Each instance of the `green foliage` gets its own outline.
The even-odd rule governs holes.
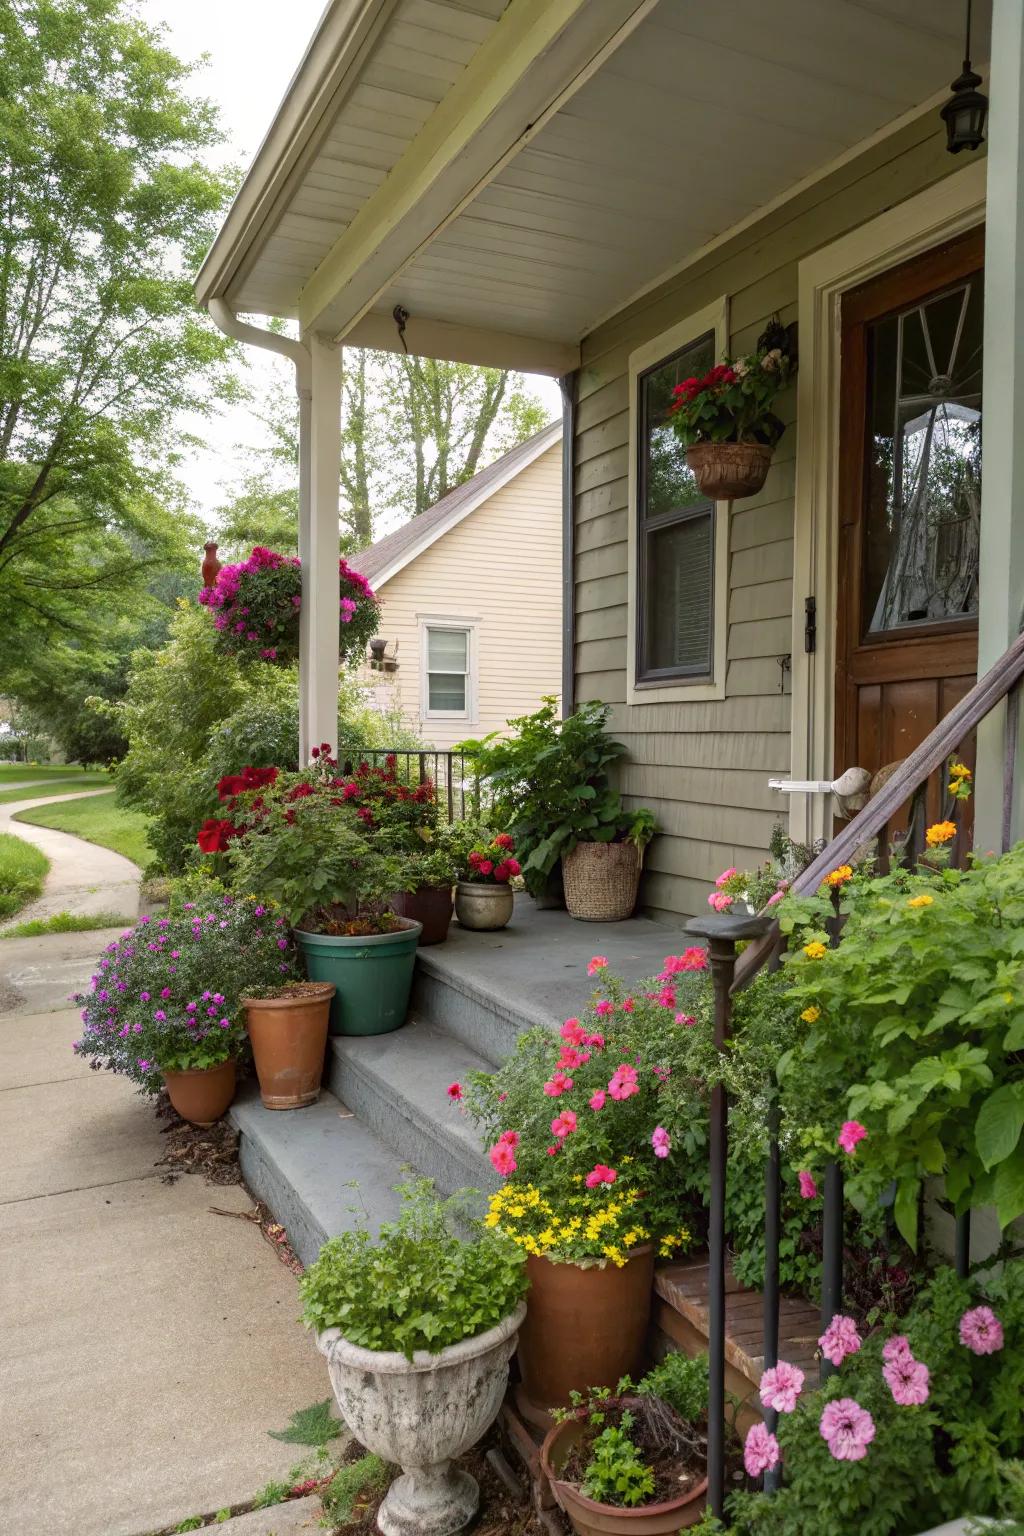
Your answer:
[[[368,1453],[356,1461],[345,1464],[338,1468],[331,1480],[320,1492],[324,1515],[331,1524],[338,1525],[351,1520],[357,1505],[361,1500],[370,1500],[386,1491],[392,1476],[392,1470],[384,1460],[375,1454]]]
[[[285,1431],[268,1431],[270,1437],[280,1441],[317,1447],[326,1445],[342,1433],[344,1426],[332,1413],[332,1400],[329,1398],[297,1411],[291,1415],[289,1426]]]
[[[45,877],[50,867],[48,858],[39,850],[14,834],[0,832],[0,919],[10,917],[29,902],[41,894]]]
[[[771,408],[778,391],[788,381],[789,358],[776,347],[763,354],[743,357],[715,366],[700,379],[689,379],[680,384],[668,418],[681,442],[688,446],[700,442],[754,442],[775,445],[785,429],[784,424]]]
[[[628,1411],[623,1411],[619,1425],[606,1427],[592,1442],[590,1459],[585,1470],[581,1486],[584,1494],[599,1503],[630,1508],[643,1504],[654,1493],[655,1483],[653,1469],[643,1462],[629,1435],[634,1420]]]
[[[383,1225],[375,1242],[364,1226],[330,1239],[300,1281],[305,1324],[318,1331],[337,1326],[348,1342],[368,1349],[404,1353],[410,1360],[418,1349],[433,1353],[493,1328],[513,1311],[527,1290],[523,1256],[505,1238],[486,1232],[470,1243],[457,1238],[451,1225],[456,1206],[438,1200],[428,1179],[401,1186],[402,1208],[397,1221]]]
[[[79,773],[48,781],[31,788],[7,789],[0,788],[0,805],[33,799],[64,795],[78,791],[103,789],[109,787],[109,781],[97,774],[88,775]]]
[[[63,911],[44,918],[25,921],[14,925],[0,934],[0,938],[15,938],[36,937],[51,933],[61,933],[91,931],[112,928],[124,929],[132,926],[135,920],[132,916],[110,912],[103,912],[92,914],[74,914]]]
[[[143,869],[151,862],[152,851],[149,841],[150,819],[117,803],[114,794],[110,794],[50,805],[18,813],[14,820],[66,831],[85,840],[114,850]]]
[[[286,1501],[291,1491],[292,1483],[272,1479],[256,1494],[252,1502],[252,1508],[257,1510],[273,1507]]]
[[[688,1424],[696,1426],[706,1422],[708,1403],[708,1357],[704,1354],[692,1357],[676,1351],[670,1353],[641,1379],[635,1390],[642,1396],[654,1396],[669,1405]],[[619,1383],[619,1394],[628,1391],[627,1385]]]
[[[187,1533],[199,1530],[204,1526],[205,1522],[203,1516],[188,1517],[177,1524],[174,1529],[177,1536],[181,1533]]]

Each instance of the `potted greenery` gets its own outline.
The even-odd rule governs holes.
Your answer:
[[[587,1009],[564,1022],[557,1037],[544,1027],[527,1032],[498,1073],[479,1073],[448,1090],[459,1106],[483,1127],[492,1165],[505,1183],[491,1198],[485,1224],[507,1236],[526,1253],[531,1287],[529,1312],[520,1337],[520,1407],[532,1423],[548,1425],[550,1409],[569,1406],[572,1392],[637,1371],[645,1348],[655,1255],[667,1257],[688,1244],[701,1217],[703,1195],[698,1161],[691,1167],[686,1148],[702,1148],[703,1090],[695,1085],[690,1054],[697,997],[705,992],[705,951],[694,949],[667,959],[663,975],[629,993],[607,974],[607,960],[595,955],[588,967],[600,986]]]
[[[573,918],[585,921],[618,921],[631,917],[636,905],[645,848],[655,834],[654,816],[647,808],[631,812],[622,809],[617,818],[595,828],[591,837],[580,836],[571,850],[564,854],[562,862],[566,905]]]
[[[764,352],[718,363],[704,376],[684,379],[673,390],[667,419],[686,448],[687,461],[702,494],[713,499],[736,499],[756,494],[764,485],[774,448],[786,427],[770,408],[778,391],[790,375],[790,359],[781,346],[771,346]]]
[[[490,1232],[466,1243],[451,1230],[451,1206],[439,1203],[428,1180],[402,1187],[403,1207],[396,1222],[384,1225],[376,1242],[363,1227],[330,1239],[300,1282],[305,1322],[315,1330],[342,1416],[360,1444],[404,1470],[391,1487],[376,1517],[381,1531],[396,1536],[449,1536],[473,1518],[479,1503],[479,1490],[473,1478],[450,1462],[474,1444],[495,1418],[506,1389],[509,1362],[524,1313],[525,1276],[521,1253],[505,1238]]]
[[[278,987],[261,989],[257,994],[240,998],[246,1012],[246,1026],[264,1107],[274,1110],[297,1109],[316,1102],[319,1096],[329,1025],[330,1004],[336,990],[333,984],[314,981],[296,981]]]
[[[405,1023],[420,924],[389,911],[388,894],[409,884],[409,860],[375,837],[375,812],[368,804],[359,804],[356,782],[337,772],[338,765],[322,747],[315,762],[305,773],[279,774],[273,786],[241,796],[235,811],[237,834],[229,840],[227,854],[237,889],[276,903],[293,928],[311,980],[331,983],[337,988],[331,1003],[331,1032],[369,1036],[395,1030]]]
[[[490,834],[485,832],[466,853],[456,888],[455,913],[461,926],[478,931],[492,931],[505,927],[513,914],[514,894],[510,881],[520,874],[521,867],[514,855],[515,842],[508,833]]]
[[[708,1381],[706,1356],[690,1358],[675,1352],[635,1384],[626,1377],[613,1393],[599,1388],[577,1399],[572,1409],[559,1411],[542,1447],[539,1460],[555,1497],[579,1536],[609,1533],[613,1536],[673,1536],[701,1521],[707,1503],[706,1448]]]
[[[465,836],[460,825],[440,824],[426,830],[421,836],[420,847],[409,854],[408,880],[412,889],[397,893],[392,897],[394,909],[398,914],[419,921],[422,926],[419,942],[422,947],[446,941],[454,909],[454,889],[464,855]]]
[[[180,913],[157,919],[143,918],[100,955],[90,993],[75,999],[82,1007],[83,1032],[73,1048],[93,1065],[125,1074],[145,1092],[155,1093],[165,1085],[173,1106],[183,1118],[209,1125],[227,1111],[235,1092],[236,1058],[246,1050],[242,995],[270,989],[298,976],[295,948],[280,917],[259,904],[225,895],[213,903],[186,903]]]

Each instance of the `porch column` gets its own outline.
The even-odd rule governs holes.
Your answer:
[[[311,399],[300,404],[300,429],[307,420],[306,446],[299,450],[308,475],[308,496],[303,499],[300,463],[300,550],[303,600],[300,628],[300,761],[308,764],[311,748],[325,741],[337,747],[339,650],[339,473],[341,442],[341,348],[314,335],[308,339],[311,355]]]
[[[994,0],[993,8],[986,200],[984,351],[983,371],[984,449],[980,557],[979,676],[994,664],[1019,632],[1024,608],[1024,11],[1019,0]],[[979,726],[975,810],[975,844],[982,851],[999,848],[1002,799],[1005,706],[1000,708]],[[1019,747],[1013,838],[1021,837],[1021,781],[1024,763]]]

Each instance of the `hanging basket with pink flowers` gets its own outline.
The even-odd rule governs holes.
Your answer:
[[[241,660],[287,665],[297,661],[299,650],[299,627],[302,602],[301,564],[299,559],[257,546],[245,562],[222,567],[213,586],[202,589],[198,600],[212,612],[219,650]],[[369,583],[342,558],[339,562],[340,588],[339,619],[339,658],[360,659],[380,624],[380,606]]]
[[[776,395],[791,373],[791,359],[780,345],[752,355],[718,363],[705,376],[687,378],[674,387],[667,418],[686,450],[686,459],[702,494],[710,499],[729,500],[752,496],[763,488],[775,446],[786,427],[771,408]]]

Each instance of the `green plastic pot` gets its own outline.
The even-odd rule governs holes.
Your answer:
[[[406,1021],[421,923],[403,917],[400,929],[391,933],[357,937],[337,936],[295,930],[295,938],[304,955],[310,980],[333,983],[336,989],[330,1011],[330,1033],[334,1035],[361,1036],[379,1035],[399,1029]]]

